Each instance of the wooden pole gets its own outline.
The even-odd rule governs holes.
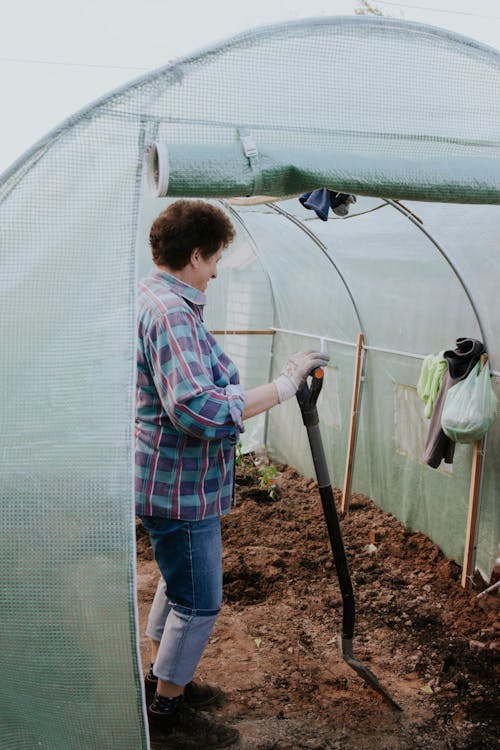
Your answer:
[[[344,477],[344,485],[341,506],[341,513],[344,514],[348,512],[350,501],[354,455],[358,423],[358,413],[360,389],[361,366],[363,351],[364,335],[359,333],[357,343],[355,365],[352,399],[350,425],[346,463]]]
[[[461,584],[463,588],[471,588],[475,553],[475,547],[477,520],[480,492],[481,469],[483,457],[483,449],[484,437],[474,444],[472,463],[471,482],[470,486],[468,515],[464,558],[462,570]]]
[[[468,515],[464,556],[461,580],[461,584],[463,588],[471,588],[474,568],[476,545],[477,519],[479,506],[482,475],[482,465],[484,457],[485,436],[474,444],[472,462]],[[480,369],[484,367],[488,358],[487,354],[482,354],[480,361]]]

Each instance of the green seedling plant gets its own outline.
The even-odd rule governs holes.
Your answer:
[[[279,489],[276,483],[276,480],[278,472],[276,466],[269,464],[264,464],[258,467],[259,479],[259,487],[265,490],[271,499],[274,501],[279,498]]]
[[[259,489],[266,491],[271,500],[276,501],[279,497],[279,473],[276,466],[270,463],[264,446],[256,454],[243,452],[242,443],[238,442],[236,446],[236,453],[235,462],[240,478],[239,483],[258,482]]]
[[[257,469],[254,463],[252,454],[243,452],[242,443],[238,442],[236,446],[236,451],[235,462],[239,477],[239,481],[245,484],[252,483],[256,480],[256,475]]]
[[[237,467],[241,467],[243,465],[244,459],[244,455],[243,450],[242,443],[243,442],[239,441],[236,446],[236,459],[235,459]]]

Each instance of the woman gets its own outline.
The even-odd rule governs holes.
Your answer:
[[[225,212],[203,201],[180,200],[168,207],[151,225],[150,240],[155,269],[139,286],[136,421],[136,510],[149,534],[154,554],[162,576],[152,607],[146,632],[151,639],[152,666],[145,680],[150,724],[163,727],[169,747],[225,747],[238,740],[238,730],[210,721],[193,710],[214,703],[222,692],[217,688],[193,682],[193,675],[212,631],[222,601],[222,561],[220,517],[229,512],[232,500],[235,445],[245,420],[294,396],[302,380],[316,367],[325,365],[329,358],[326,354],[311,351],[294,354],[276,381],[245,391],[240,384],[236,367],[203,324],[206,285],[217,276],[217,262],[235,234]]]

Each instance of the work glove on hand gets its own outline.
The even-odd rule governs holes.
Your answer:
[[[294,396],[302,383],[305,379],[314,369],[325,366],[330,359],[329,354],[317,351],[308,350],[294,353],[287,362],[284,368],[278,377],[273,381],[277,388],[278,392],[278,399],[280,403]]]

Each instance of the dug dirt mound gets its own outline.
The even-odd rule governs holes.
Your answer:
[[[280,492],[262,488],[249,460],[239,466],[237,485],[238,504],[223,521],[225,603],[199,670],[199,676],[224,688],[228,700],[217,712],[219,718],[238,725],[242,734],[241,747],[250,750],[332,750],[339,747],[360,750],[486,750],[498,746],[498,676],[499,596],[489,595],[477,600],[476,592],[466,592],[459,584],[460,568],[423,535],[409,530],[362,495],[354,495],[349,515],[341,523],[357,604],[354,652],[357,659],[370,669],[404,710],[398,713],[358,676],[340,657],[336,643],[342,620],[342,603],[316,484],[285,466],[279,466]],[[144,530],[138,525],[138,582],[142,633],[157,579],[157,572]],[[142,639],[144,667],[150,666],[147,642]],[[152,736],[152,747],[157,750],[161,747]]]

